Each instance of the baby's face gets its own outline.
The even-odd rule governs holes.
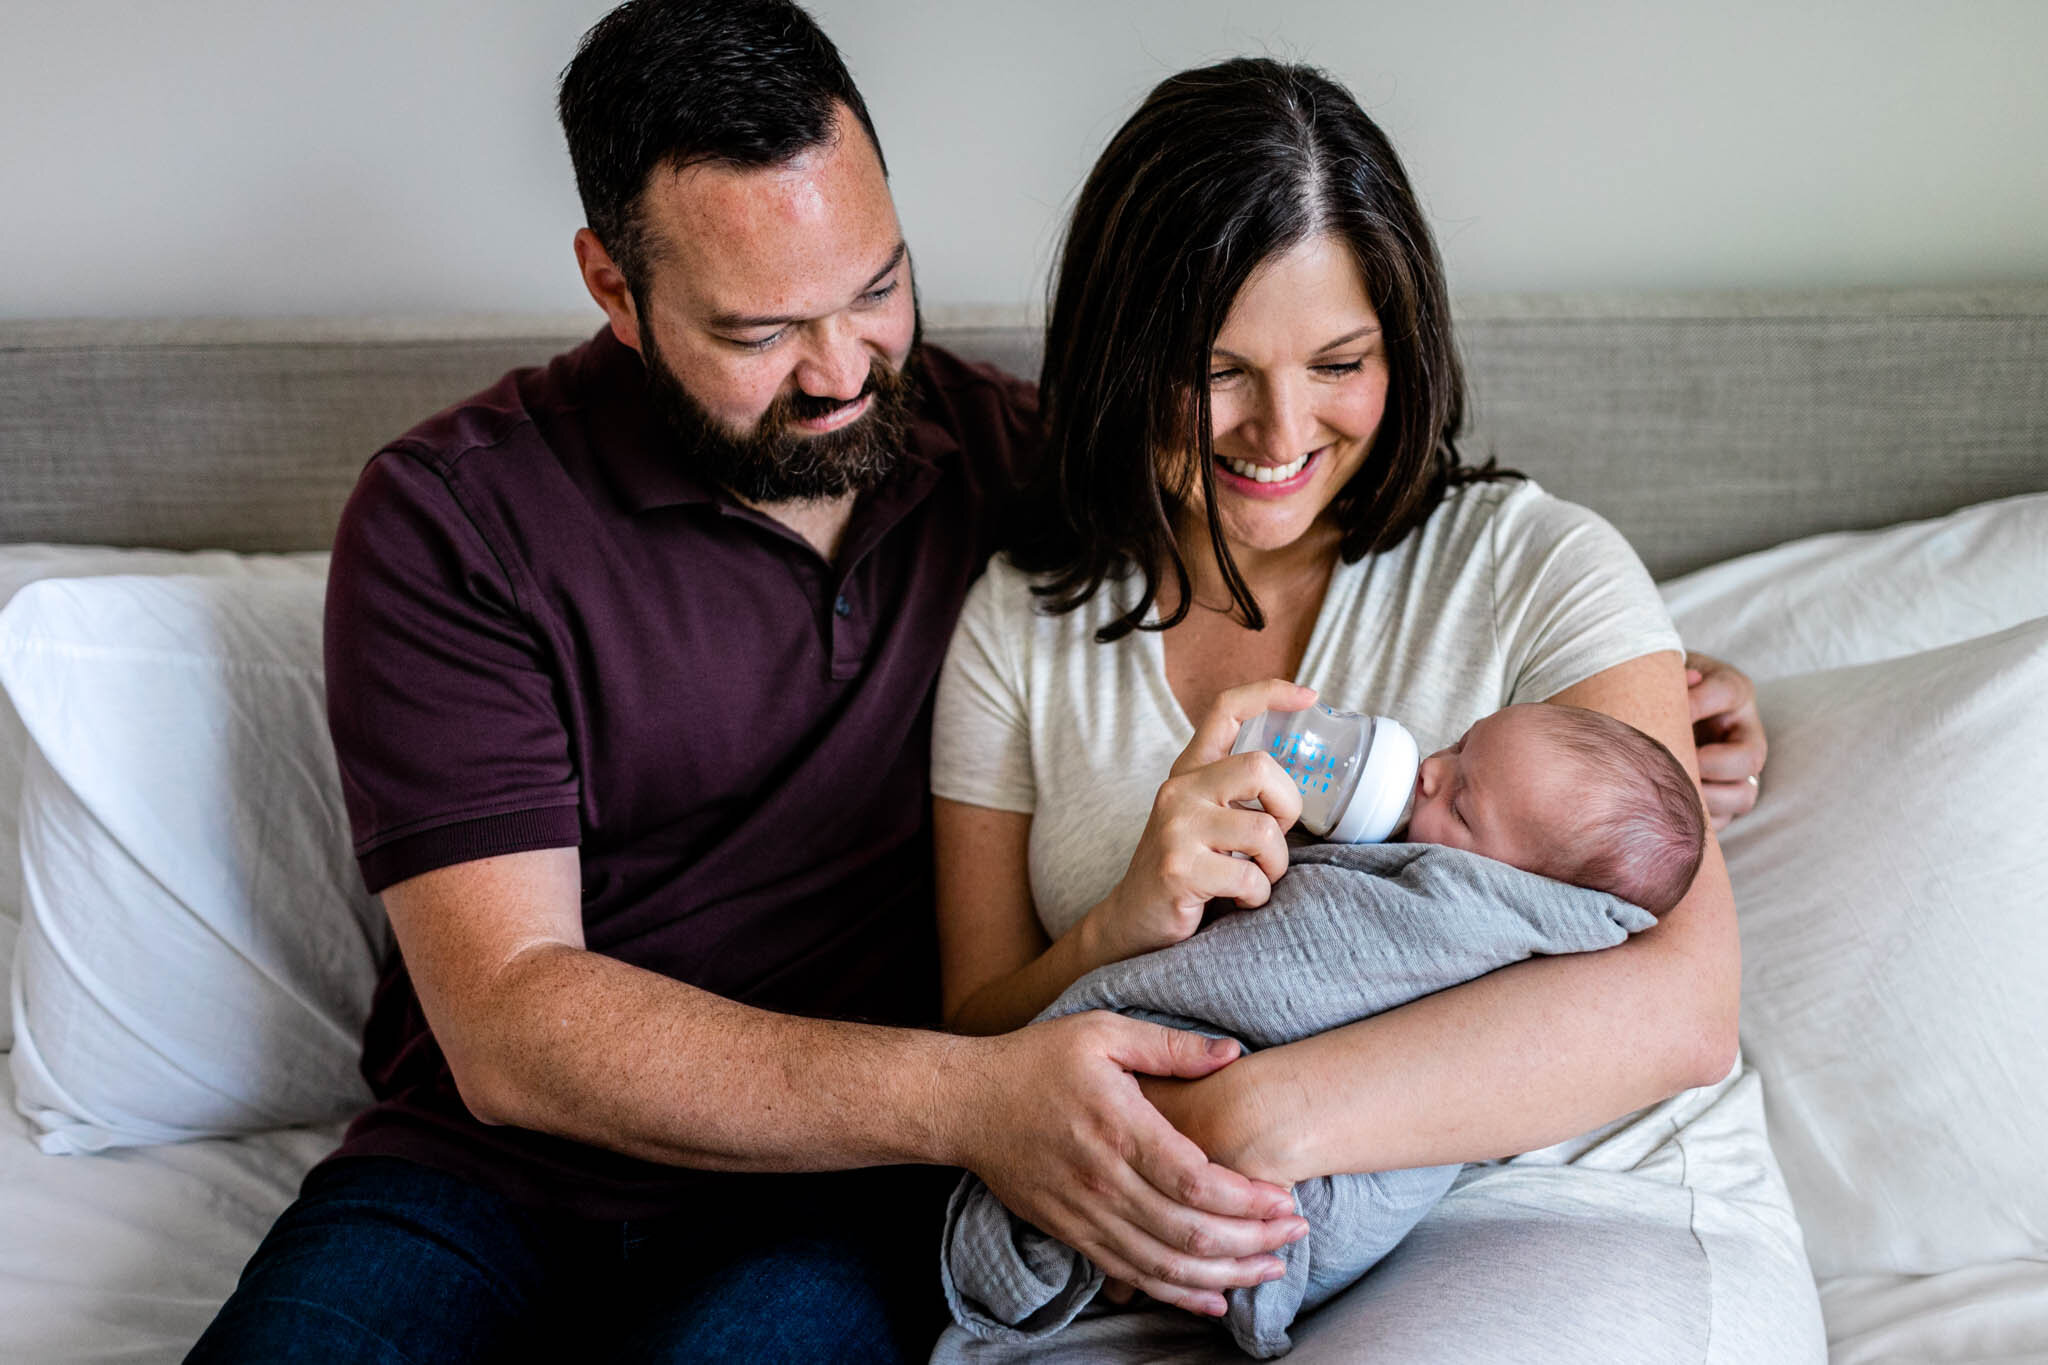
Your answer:
[[[1513,706],[1477,721],[1456,744],[1429,755],[1421,764],[1406,839],[1463,849],[1528,869],[1539,865],[1561,817],[1572,811],[1572,783],[1533,706]]]

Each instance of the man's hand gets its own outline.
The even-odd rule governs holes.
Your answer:
[[[1767,739],[1757,709],[1753,682],[1737,668],[1709,656],[1688,652],[1685,661],[1689,703],[1706,807],[1716,832],[1752,809],[1759,795],[1761,774],[1767,754]]]
[[[1210,1074],[1236,1058],[1237,1045],[1100,1012],[1062,1018],[970,1044],[980,1061],[963,1080],[971,1090],[943,1100],[941,1122],[962,1126],[958,1162],[976,1172],[1009,1209],[1088,1257],[1111,1278],[1131,1283],[1156,1300],[1214,1317],[1226,1311],[1222,1291],[1279,1278],[1284,1266],[1271,1252],[1308,1232],[1286,1191],[1214,1164],[1146,1101],[1132,1072],[1193,1079]]]
[[[1285,1155],[1273,1146],[1276,1125],[1250,1113],[1251,1097],[1231,1081],[1236,1072],[1224,1070],[1199,1083],[1188,1080],[1157,1077],[1139,1077],[1140,1091],[1175,1128],[1196,1143],[1214,1162],[1254,1179],[1289,1187],[1296,1178]],[[1113,1304],[1128,1304],[1136,1294],[1135,1285],[1113,1278],[1104,1287],[1103,1297]]]

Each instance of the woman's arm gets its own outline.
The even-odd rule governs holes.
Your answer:
[[[1686,898],[1656,925],[1607,952],[1533,958],[1345,1028],[1249,1056],[1211,1079],[1192,1083],[1146,1082],[1144,1088],[1161,1112],[1221,1164],[1279,1184],[1338,1171],[1379,1170],[1504,1156],[1548,1145],[1726,1073],[1735,1054],[1740,968],[1733,899],[1719,847],[1710,834],[1700,872]],[[1617,665],[1550,698],[1614,714],[1666,744],[1698,782],[1681,659],[1660,653]]]
[[[1196,931],[1211,899],[1229,898],[1245,909],[1264,904],[1287,863],[1285,831],[1300,814],[1300,792],[1266,753],[1229,754],[1242,721],[1273,707],[1298,708],[1313,701],[1314,691],[1278,679],[1226,690],[1164,779],[1124,878],[1056,941],[1043,931],[1029,893],[1030,816],[934,797],[934,827],[943,1018],[949,1030],[975,1034],[1001,1033],[1025,1025],[1081,976],[1099,966],[1181,941]]]
[[[933,798],[933,826],[937,860],[938,935],[944,1024],[950,1031],[982,1035],[1001,1033],[1023,1026],[1074,981],[1101,962],[1087,916],[1054,942],[1043,931],[1028,890],[1028,845],[1032,816]]]

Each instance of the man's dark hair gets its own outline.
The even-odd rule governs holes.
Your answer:
[[[1208,381],[1210,350],[1241,288],[1261,264],[1324,232],[1348,244],[1379,318],[1390,372],[1384,415],[1368,459],[1334,501],[1346,562],[1395,545],[1436,507],[1447,486],[1497,474],[1462,466],[1455,446],[1466,400],[1442,272],[1429,230],[1393,146],[1347,91],[1319,70],[1265,59],[1242,58],[1174,75],[1158,85],[1112,139],[1083,185],[1065,239],[1051,303],[1041,383],[1047,442],[1022,540],[1011,552],[1020,568],[1050,575],[1042,593],[1050,611],[1071,611],[1127,569],[1144,576],[1136,607],[1097,634],[1107,642],[1138,628],[1167,628],[1184,619],[1191,599],[1187,568],[1174,534],[1174,514],[1198,483],[1207,508],[1207,531],[1237,614],[1255,629],[1265,620],[1227,549],[1216,508]],[[1168,574],[1180,587],[1175,613],[1154,627],[1143,622]],[[1191,466],[1164,487],[1154,462],[1161,452],[1189,452]]]
[[[849,107],[881,157],[868,109],[833,44],[803,9],[787,0],[628,0],[589,29],[561,77],[558,106],[587,223],[637,296],[644,296],[653,248],[640,203],[649,178],[656,170],[680,170],[706,161],[753,169],[781,164],[831,139],[838,105]]]

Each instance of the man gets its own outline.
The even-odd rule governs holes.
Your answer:
[[[559,105],[589,222],[574,240],[580,272],[609,326],[544,369],[519,372],[405,434],[366,468],[337,537],[328,601],[329,710],[364,878],[387,906],[399,943],[367,1027],[364,1066],[377,1098],[273,1230],[192,1359],[458,1360],[567,1349],[580,1359],[881,1359],[925,1350],[935,1332],[937,1216],[952,1165],[975,1169],[1016,1210],[1161,1300],[1220,1313],[1222,1290],[1273,1274],[1272,1250],[1305,1230],[1284,1192],[1215,1166],[1143,1101],[1131,1072],[1200,1077],[1230,1060],[1195,1036],[1097,1015],[977,1040],[921,1031],[937,1017],[926,777],[930,691],[963,594],[995,545],[1001,498],[1037,438],[1030,388],[919,345],[911,270],[866,107],[825,35],[794,4],[633,0],[590,31],[563,79]]]

